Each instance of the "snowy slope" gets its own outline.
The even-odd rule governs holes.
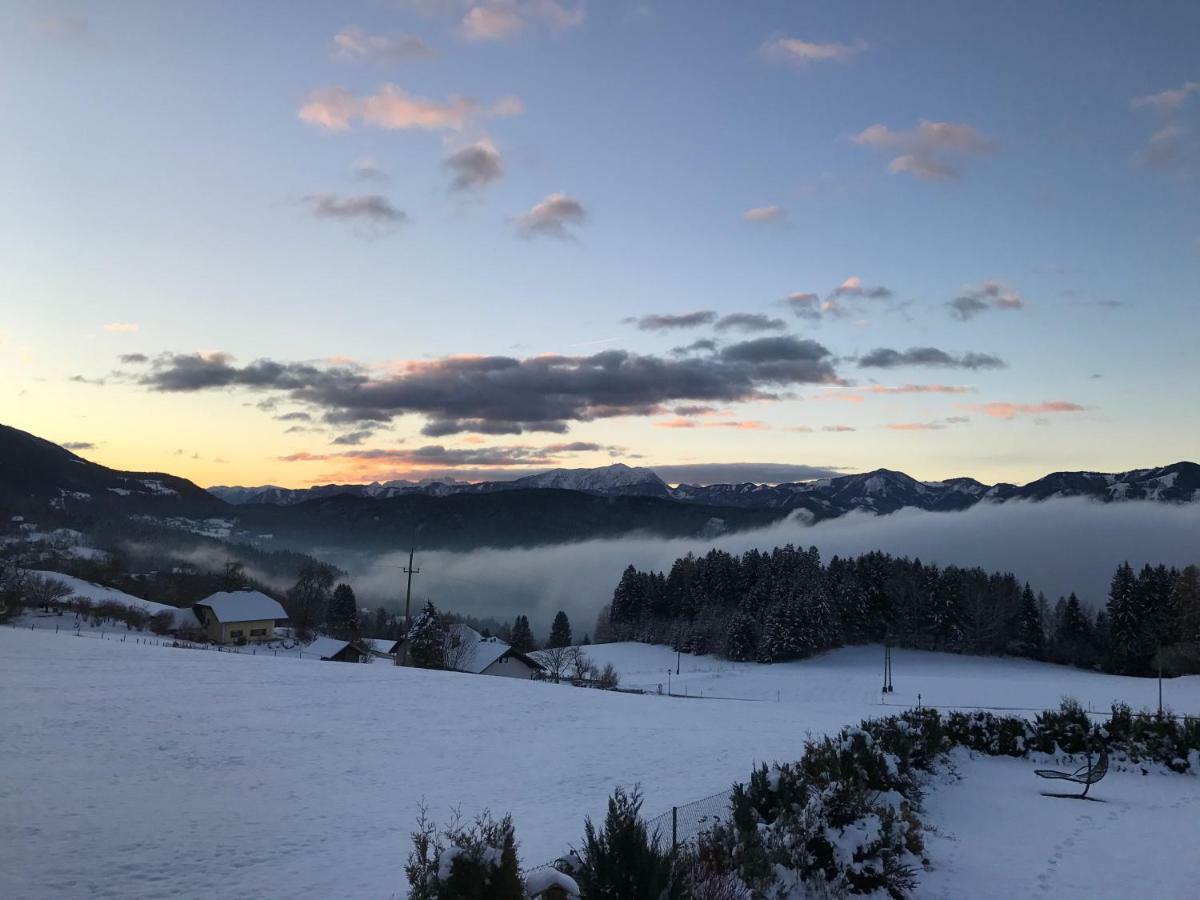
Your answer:
[[[756,760],[796,759],[806,736],[885,711],[877,705],[879,648],[854,648],[804,662],[749,668],[683,657],[681,677],[690,689],[735,694],[780,694],[782,702],[744,702],[629,695],[500,678],[185,650],[0,628],[0,799],[0,897],[47,898],[86,896],[136,898],[177,896],[310,898],[403,896],[402,862],[421,798],[441,820],[457,804],[467,816],[484,806],[513,814],[524,860],[530,866],[553,859],[581,835],[584,816],[602,816],[607,795],[618,784],[642,783],[650,816],[744,779]],[[1153,683],[1081,673],[1036,664],[895,652],[896,702],[906,702],[918,686],[930,697],[1002,706],[1016,699],[1044,708],[1069,690],[1095,702],[1118,698],[1146,704]],[[1121,787],[1129,803],[1154,803],[1155,814],[1131,820],[1147,830],[1143,852],[1154,853],[1153,840],[1193,827],[1200,777],[1171,776],[1179,807]],[[626,666],[626,683],[653,680],[674,657],[666,648],[614,645],[588,648],[593,657]],[[948,896],[967,896],[986,859],[945,844],[935,858]],[[1068,834],[1056,820],[1038,832],[1038,820],[1021,822],[1021,835],[1045,855]],[[1168,697],[1179,708],[1200,711],[1200,678],[1168,683]],[[1097,878],[1058,885],[1057,897],[1103,897],[1102,868]],[[1200,878],[1200,861],[1195,856],[1154,862],[1183,878]],[[954,820],[960,846],[974,846],[973,821]],[[1014,777],[1008,790],[1037,790],[1029,773]],[[196,865],[197,848],[222,865]]]
[[[113,588],[86,581],[76,577],[50,571],[31,570],[30,574],[51,579],[64,584],[71,589],[74,596],[85,598],[95,603],[112,602],[128,607],[139,608],[152,615],[164,611],[169,611],[173,614],[179,612],[178,608],[137,597]]]

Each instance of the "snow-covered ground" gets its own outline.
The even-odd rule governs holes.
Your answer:
[[[403,897],[402,866],[421,799],[440,820],[456,805],[468,816],[485,806],[513,814],[525,864],[548,862],[581,837],[584,816],[600,817],[613,786],[641,783],[648,815],[725,788],[758,762],[799,757],[805,737],[879,713],[880,649],[852,648],[803,662],[767,667],[685,657],[671,685],[695,694],[756,697],[762,702],[630,695],[500,678],[206,652],[0,627],[0,897]],[[1028,761],[967,760],[961,763],[962,783],[938,787],[929,799],[930,821],[941,824],[929,843],[933,865],[919,896],[971,896],[979,878],[999,895],[1023,896],[1058,852],[1052,896],[1112,897],[1110,876],[1126,857],[1115,855],[1089,869],[1088,861],[1118,837],[1159,876],[1157,897],[1200,879],[1200,860],[1194,852],[1167,853],[1193,831],[1200,806],[1200,778],[1189,775],[1110,775],[1098,793],[1109,805],[1042,799]],[[1101,709],[1117,698],[1144,707],[1155,697],[1154,682],[1109,677],[1031,663],[895,651],[893,704],[926,703],[1045,708],[1069,693]],[[587,648],[597,662],[613,661],[628,684],[656,685],[676,656],[667,649],[626,644]],[[1200,712],[1200,678],[1168,681],[1167,697],[1178,711]],[[987,845],[1021,847],[1020,871],[1008,872]],[[1092,816],[1100,844],[1083,846],[1082,815]],[[1107,826],[1101,820],[1115,810],[1124,817]]]
[[[937,867],[923,875],[918,896],[932,900],[1010,900],[1014,898],[1150,898],[1176,900],[1195,897],[1200,889],[1200,854],[1196,849],[1200,826],[1200,777],[1177,775],[1157,766],[1147,775],[1115,768],[1090,792],[1100,803],[1041,797],[1039,790],[1054,789],[1031,784],[1030,761],[974,756],[960,749],[953,755],[957,778],[944,777],[926,796],[924,818],[935,826],[926,836],[926,851]]]

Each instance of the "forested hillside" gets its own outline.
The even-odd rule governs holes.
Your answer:
[[[689,555],[675,561],[668,574],[626,569],[602,618],[611,639],[667,643],[685,652],[714,653],[730,659],[772,662],[800,658],[840,645],[882,641],[912,648],[1027,657],[1128,674],[1148,674],[1161,664],[1168,673],[1200,672],[1200,573],[1194,565],[1181,570],[1147,566],[1137,574],[1126,563],[1115,572],[1107,604],[1094,612],[1073,594],[1051,601],[1008,573],[929,564],[876,552],[849,559],[835,557],[823,565],[816,547],[804,550],[789,545],[769,552],[750,551],[739,557],[716,549],[701,557]]]

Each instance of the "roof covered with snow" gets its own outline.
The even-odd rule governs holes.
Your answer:
[[[495,637],[484,637],[472,628],[464,624],[453,624],[446,631],[445,653],[447,667],[458,671],[476,674],[480,674],[512,649],[511,645]],[[543,668],[536,661],[521,653],[513,651],[513,655],[525,662],[532,668]]]
[[[242,591],[225,591],[216,593],[196,604],[211,609],[217,620],[222,623],[287,619],[287,614],[278,602],[259,591],[244,590]]]
[[[360,642],[373,652],[385,654],[391,654],[399,647],[400,641],[391,639],[381,638],[364,638]]]
[[[308,645],[301,649],[301,654],[311,654],[322,659],[329,659],[344,650],[351,642],[329,637],[317,637]]]

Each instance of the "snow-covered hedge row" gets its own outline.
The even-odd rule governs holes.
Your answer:
[[[589,900],[622,896],[646,896],[703,900],[757,900],[876,894],[904,899],[914,889],[923,859],[923,827],[919,817],[922,779],[950,751],[960,747],[988,755],[1022,757],[1032,754],[1063,756],[1106,749],[1116,763],[1158,762],[1180,772],[1200,766],[1200,721],[1134,713],[1126,706],[1115,706],[1107,723],[1093,723],[1078,703],[1069,700],[1031,720],[983,711],[947,713],[924,709],[867,721],[833,735],[807,741],[799,761],[760,767],[732,790],[732,816],[673,853],[641,822],[639,795],[614,794],[602,832],[587,822],[583,849],[560,862],[571,888],[567,895]],[[486,813],[470,827],[457,823],[440,835],[422,818],[407,871],[414,900],[515,900],[538,895],[550,872],[522,884],[511,820],[494,821]]]
[[[696,852],[713,872],[737,875],[751,897],[810,896],[812,889],[831,896],[882,891],[893,897],[905,897],[914,886],[923,847],[919,811],[921,772],[931,770],[940,757],[958,746],[989,755],[1025,756],[1031,753],[1066,755],[1106,749],[1116,761],[1158,762],[1182,773],[1200,760],[1200,721],[1132,713],[1127,706],[1116,706],[1108,723],[1094,724],[1076,702],[1066,700],[1059,709],[1044,712],[1032,720],[980,711],[941,714],[934,710],[911,710],[896,716],[864,721],[860,726],[809,742],[799,762],[758,768],[747,784],[734,787],[732,820],[701,837]]]

